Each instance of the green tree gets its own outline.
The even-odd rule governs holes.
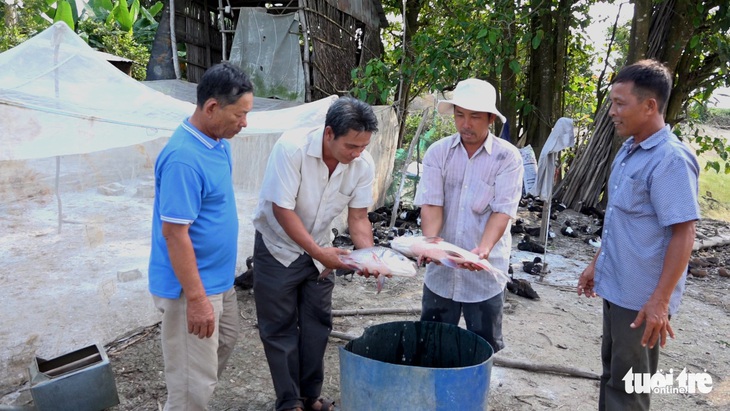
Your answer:
[[[384,2],[387,11],[400,17],[384,34],[385,54],[381,60],[369,62],[369,68],[353,71],[354,94],[362,96],[370,96],[372,102],[382,101],[385,94],[397,108],[401,121],[400,144],[403,140],[404,116],[411,100],[424,92],[450,90],[460,80],[470,77],[476,77],[488,80],[498,88],[501,110],[510,123],[512,130],[525,130],[528,122],[536,125],[551,121],[564,107],[564,91],[575,76],[573,72],[567,70],[586,71],[590,64],[585,53],[571,60],[567,55],[570,31],[589,19],[584,16],[573,17],[573,13],[585,9],[587,2],[522,1],[504,0],[489,1],[481,0],[407,1],[402,11],[402,2],[389,0]],[[541,145],[548,136],[550,128],[545,124],[540,127],[542,134],[526,133],[531,142]],[[552,79],[546,87],[554,92],[540,93],[541,77]],[[550,61],[546,66],[540,61]],[[530,85],[539,88],[530,90]]]
[[[730,6],[725,0],[714,0],[699,2],[684,0],[636,0],[629,38],[629,44],[624,64],[647,58],[654,58],[666,64],[674,74],[674,83],[667,109],[666,122],[673,126],[687,120],[690,106],[694,102],[706,103],[715,87],[730,84]],[[594,132],[586,148],[571,166],[567,176],[556,189],[558,198],[570,207],[593,206],[599,203],[608,177],[611,161],[620,141],[615,139],[613,126],[608,116],[609,102],[604,102],[596,117]],[[723,140],[703,136],[696,132],[691,137],[700,148],[700,152],[710,150],[717,152],[724,163],[724,171],[730,174],[730,148]],[[708,166],[718,171],[722,168],[718,161],[709,161]],[[681,134],[681,129],[675,126],[675,133]]]
[[[0,28],[0,52],[4,51],[17,45],[30,38],[39,32],[50,26],[51,22],[42,16],[40,11],[47,6],[44,0],[28,0],[22,1],[8,1],[4,3],[4,7],[0,9],[0,18],[4,23]]]

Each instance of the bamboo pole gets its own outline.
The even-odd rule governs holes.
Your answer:
[[[424,109],[423,112],[422,117],[416,132],[412,140],[403,166],[401,172],[401,179],[398,191],[396,193],[390,222],[389,226],[389,230],[393,228],[398,214],[398,209],[402,192],[404,185],[408,166],[412,157],[413,151],[418,144],[422,132],[425,124],[431,113],[431,109]]]
[[[305,87],[305,102],[311,102],[311,86],[310,81],[311,63],[308,27],[306,16],[303,9],[305,8],[304,0],[299,0],[299,5],[300,9],[298,11],[304,44],[303,57],[304,83]]]
[[[528,371],[555,374],[561,374],[581,378],[596,380],[600,380],[600,376],[597,374],[592,372],[570,367],[548,364],[542,364],[520,361],[499,357],[494,357],[494,365],[500,367],[520,369]]]
[[[332,330],[330,333],[330,337],[338,338],[343,340],[350,341],[355,339],[359,337],[349,334]]]
[[[342,310],[332,310],[332,316],[348,316],[371,315],[403,314],[421,314],[421,307],[404,308],[406,307],[399,308],[395,308],[376,308],[364,309]]]

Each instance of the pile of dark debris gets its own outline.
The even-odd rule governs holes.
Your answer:
[[[548,208],[541,198],[527,194],[521,198],[518,213],[520,217],[515,220],[510,229],[514,237],[522,236],[516,246],[520,250],[543,255],[523,262],[520,271],[542,278],[547,272],[544,265],[545,245],[549,250],[551,244],[558,234],[567,239],[573,239],[589,245],[591,250],[601,246],[601,233],[605,214],[601,209],[594,207],[584,207],[578,212],[563,213],[568,208],[563,204],[554,200]],[[698,244],[689,265],[689,275],[700,278],[711,276],[730,278],[730,257],[726,252],[730,245],[730,225],[721,222],[705,227],[702,222],[698,226]],[[421,235],[420,207],[406,206],[399,207],[393,219],[393,205],[386,205],[368,213],[368,218],[372,226],[375,245],[390,247],[390,242],[397,237],[407,235]],[[534,290],[528,280],[514,278],[514,268],[510,265],[511,282],[506,285],[510,292],[526,298],[539,299],[539,295]],[[333,246],[352,250],[353,246],[347,227],[341,232],[333,227]],[[251,289],[253,281],[252,256],[246,259],[247,270],[236,278],[236,285],[243,289]],[[541,233],[541,220],[544,212],[549,212],[550,223],[547,233]],[[342,276],[353,275],[352,271],[338,270],[335,275]],[[720,241],[705,241],[720,238]]]

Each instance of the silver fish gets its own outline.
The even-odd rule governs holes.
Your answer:
[[[354,270],[361,272],[367,270],[369,273],[378,272],[377,283],[377,287],[378,293],[382,289],[386,276],[400,276],[411,277],[415,276],[417,272],[417,268],[413,261],[400,253],[389,248],[377,246],[355,250],[348,254],[339,256],[340,260]],[[322,273],[321,277],[325,277],[332,271],[329,268]]]
[[[426,259],[437,261],[441,264],[453,268],[459,268],[459,264],[471,263],[481,268],[485,271],[493,275],[497,281],[504,285],[509,281],[509,277],[502,271],[496,268],[486,259],[481,259],[475,254],[471,252],[446,241],[438,237],[412,236],[403,236],[395,238],[391,242],[391,247],[395,250],[407,256],[417,260],[419,265]]]

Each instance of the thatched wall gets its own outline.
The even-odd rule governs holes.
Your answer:
[[[197,83],[207,68],[222,61],[222,35],[221,37],[218,9],[209,5],[205,0],[175,0],[175,21],[177,42],[186,44],[186,55],[185,59],[187,70],[186,77],[188,81]],[[223,18],[225,30],[234,30],[233,20],[227,16]],[[233,33],[225,33],[228,39],[226,47],[230,48]]]
[[[269,13],[284,13],[303,9],[305,16],[310,48],[310,74],[311,102],[334,94],[341,95],[349,91],[351,84],[351,72],[353,68],[365,65],[369,60],[382,54],[379,29],[384,19],[379,1],[364,0],[360,1],[301,0],[290,2],[281,7],[269,7]],[[223,41],[221,36],[217,0],[175,0],[175,18],[177,42],[186,44],[187,81],[198,82],[206,69],[222,60]],[[223,22],[226,38],[227,57],[231,47],[239,7],[262,7],[265,2],[249,0],[231,0],[222,4],[232,4],[231,13],[225,15]],[[360,20],[352,15],[359,16]]]

